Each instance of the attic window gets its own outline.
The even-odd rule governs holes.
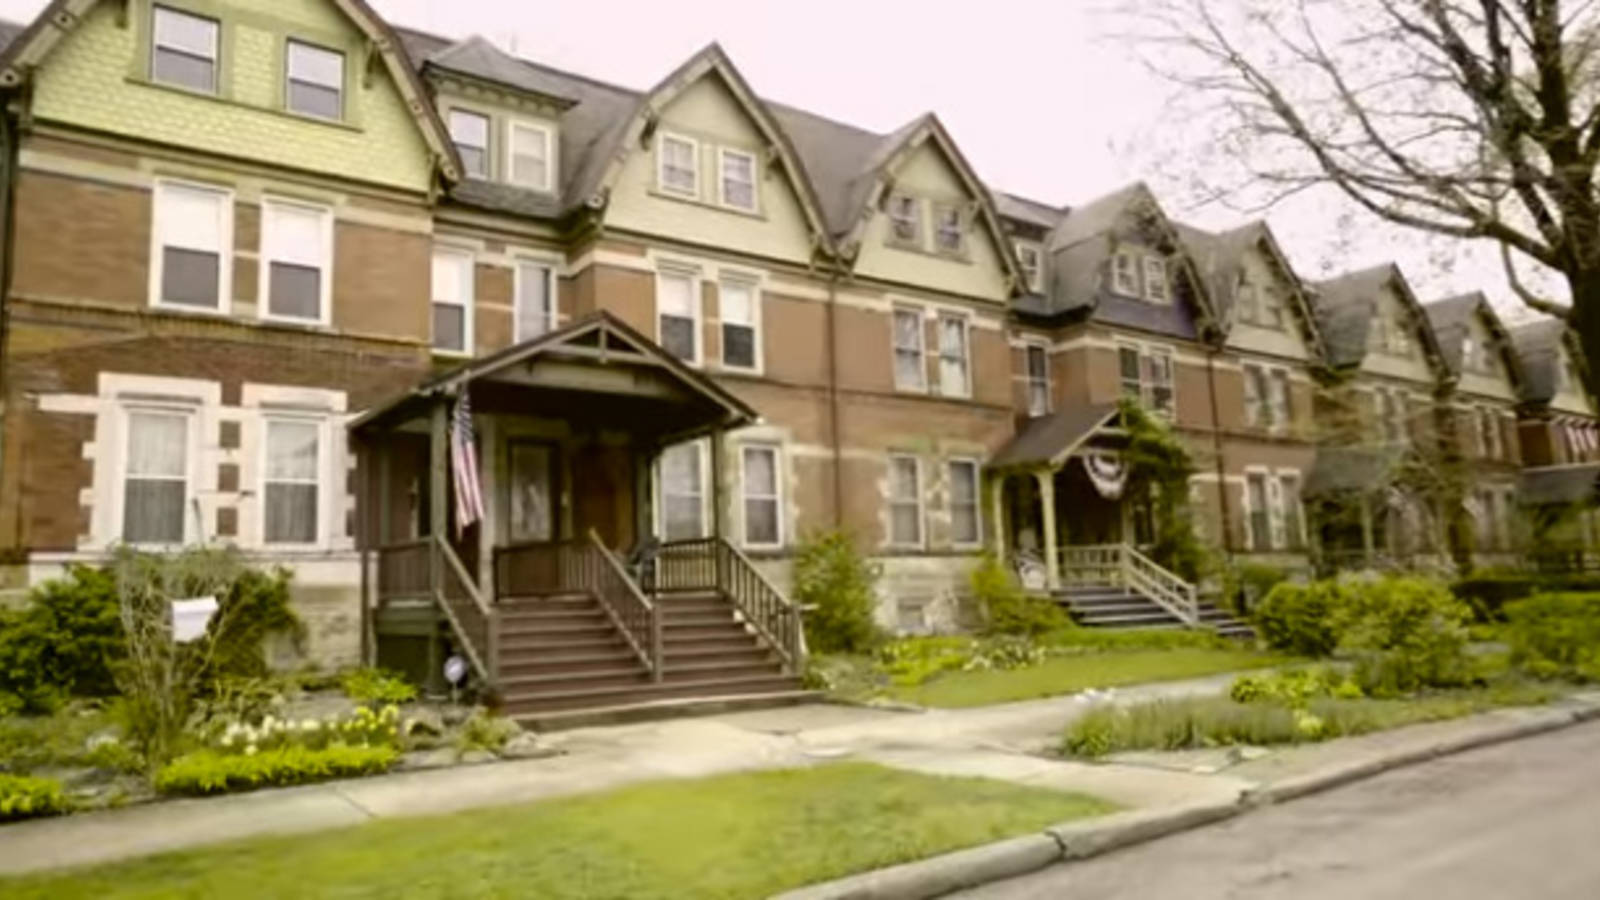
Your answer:
[[[1035,293],[1041,291],[1041,253],[1038,246],[1017,241],[1015,247],[1028,290]]]
[[[699,168],[698,143],[688,138],[674,135],[662,134],[658,148],[658,176],[659,186],[662,190],[692,197],[699,196],[698,181]]]
[[[755,185],[756,158],[749,153],[724,147],[719,149],[720,193],[721,204],[732,208],[754,212],[757,207]]]
[[[1112,261],[1112,287],[1115,292],[1124,296],[1137,297],[1139,293],[1138,284],[1138,275],[1134,255],[1129,251],[1116,251]]]
[[[150,77],[154,81],[212,94],[217,92],[217,66],[219,23],[215,20],[157,6],[153,10],[152,52]]]
[[[512,122],[509,126],[509,180],[517,185],[543,191],[551,190],[551,153],[552,137],[550,129],[543,126],[524,122]]]
[[[936,249],[941,253],[960,254],[964,248],[964,232],[961,209],[957,206],[936,205],[934,215],[934,233]]]
[[[453,108],[448,114],[448,126],[451,138],[461,158],[465,174],[486,179],[489,174],[489,120],[487,116]]]
[[[1263,286],[1259,292],[1259,324],[1271,328],[1282,328],[1285,322],[1284,297],[1279,291],[1271,287]]]
[[[286,64],[286,87],[285,106],[289,111],[331,120],[340,120],[343,114],[342,97],[344,77],[344,56],[340,53],[292,40],[287,43]]]
[[[899,243],[912,244],[920,244],[920,203],[917,198],[905,195],[895,195],[890,198],[887,211],[891,221],[891,235],[893,240]]]
[[[1144,260],[1144,297],[1151,302],[1165,303],[1170,301],[1170,290],[1166,260],[1156,256],[1147,256]]]

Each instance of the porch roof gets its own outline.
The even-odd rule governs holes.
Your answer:
[[[1518,498],[1522,504],[1528,506],[1561,505],[1588,502],[1600,502],[1600,463],[1540,467],[1524,470],[1521,474]]]
[[[691,436],[693,432],[740,427],[761,420],[755,410],[701,372],[691,368],[608,312],[598,311],[557,329],[437,374],[404,393],[361,413],[347,425],[353,433],[414,419],[438,398],[458,395],[464,389],[471,388],[475,407],[486,412],[511,409],[559,418],[609,419],[637,427],[646,425],[645,416],[653,417],[657,430]]]
[[[1003,447],[991,458],[989,466],[996,469],[1044,467],[1057,468],[1092,435],[1117,415],[1117,403],[1101,403],[1077,406],[1032,419]]]

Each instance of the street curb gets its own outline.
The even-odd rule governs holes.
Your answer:
[[[1248,813],[1260,807],[1296,799],[1369,778],[1391,770],[1470,750],[1555,731],[1600,718],[1600,697],[1571,700],[1562,708],[1538,711],[1536,718],[1497,725],[1471,734],[1448,738],[1417,748],[1397,750],[1373,758],[1334,765],[1272,784],[1245,790],[1234,800],[1126,812],[1053,826],[1040,835],[1028,835],[809,886],[774,896],[771,900],[926,900],[962,890],[1031,873],[1059,863],[1073,862]]]

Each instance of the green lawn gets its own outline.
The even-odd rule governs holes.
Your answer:
[[[1284,657],[1242,649],[1219,647],[1191,647],[1167,649],[1116,651],[1049,658],[1040,665],[1016,669],[945,673],[919,686],[890,688],[889,697],[927,707],[957,708],[977,706],[1060,695],[1083,690],[1180,679],[1273,666],[1290,661]]]
[[[273,898],[354,897],[749,898],[1033,831],[1057,822],[1110,812],[1114,807],[1095,798],[973,778],[940,778],[858,763],[842,763],[810,768],[649,783],[599,794],[423,819],[388,820],[341,831],[257,840],[49,876],[0,881],[0,897],[61,899],[114,897]]]

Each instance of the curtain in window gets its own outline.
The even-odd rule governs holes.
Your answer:
[[[186,415],[172,413],[134,412],[128,416],[128,451],[124,503],[123,539],[131,543],[182,543],[184,536],[184,507],[187,490],[187,458],[188,424]]]
[[[940,359],[941,393],[953,396],[963,396],[968,393],[967,362],[967,337],[965,321],[954,317],[940,318]]]
[[[747,544],[772,545],[779,542],[779,508],[776,463],[776,452],[770,448],[745,448],[743,452],[743,464],[745,523],[745,540]]]
[[[952,541],[961,544],[976,544],[980,541],[978,502],[977,466],[968,462],[951,462],[950,467],[950,509],[952,520]]]
[[[319,426],[311,422],[268,421],[267,426],[267,454],[265,478],[265,543],[311,544],[317,542]]]
[[[692,360],[696,357],[697,339],[695,327],[695,280],[689,276],[673,274],[663,274],[658,279],[658,306],[661,347],[680,359]]]
[[[691,539],[705,536],[703,475],[701,461],[701,444],[691,443],[674,446],[663,453],[660,461],[663,539],[668,541]]]
[[[554,328],[554,307],[550,291],[550,269],[546,266],[533,263],[521,263],[518,267],[516,315],[517,319],[516,339],[520,342],[545,334]]]
[[[922,348],[922,320],[919,312],[904,310],[894,313],[896,384],[901,387],[921,387],[924,383]]]
[[[890,460],[891,542],[904,545],[915,545],[922,543],[919,473],[916,460],[911,458],[896,458]]]

